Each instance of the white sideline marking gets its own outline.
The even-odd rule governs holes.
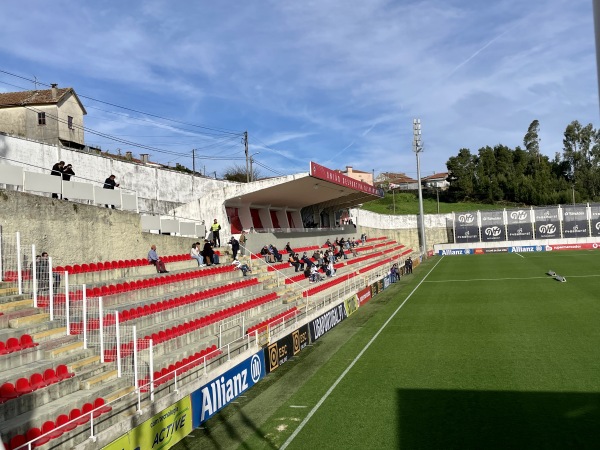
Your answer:
[[[280,448],[280,450],[285,450],[307,423],[346,375],[358,361],[387,325],[410,298],[430,274],[444,258],[444,256],[442,256],[430,271],[425,276],[386,321],[350,364],[327,391],[323,396],[289,437]]]
[[[515,252],[515,254],[516,254],[522,258],[526,259],[525,258],[525,257],[519,253]]]
[[[306,408],[309,406],[297,405],[290,405],[290,408]]]

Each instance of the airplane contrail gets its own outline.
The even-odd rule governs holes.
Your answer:
[[[496,41],[502,37],[514,28],[514,26],[509,28],[500,34],[489,41],[479,49],[476,51],[464,61],[455,67],[445,78],[448,78],[454,74],[455,72],[468,63],[477,56],[483,51]]]

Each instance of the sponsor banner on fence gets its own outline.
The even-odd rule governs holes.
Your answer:
[[[517,210],[507,210],[507,224],[523,224],[532,222],[531,217],[531,209],[519,209]]]
[[[580,237],[584,237],[589,236],[589,224],[587,217],[586,206],[577,205],[569,206],[563,206],[563,238]]]
[[[342,303],[329,310],[310,322],[309,324],[310,338],[311,342],[314,342],[327,332],[344,320],[347,316],[344,303]]]
[[[566,244],[548,245],[546,247],[546,251],[552,251],[575,250],[589,250],[600,249],[600,242],[595,243]]]
[[[591,235],[595,237],[600,236],[600,205],[596,204],[592,204],[590,207],[590,227]]]
[[[370,287],[366,287],[357,293],[357,295],[359,302],[361,306],[367,303],[372,297],[371,293],[371,289]]]
[[[390,275],[386,275],[383,279],[383,286],[384,290],[388,288],[391,283],[390,279]]]
[[[472,242],[479,242],[479,227],[477,221],[477,212],[466,212],[464,213],[454,213],[454,222],[455,242],[459,243]]]
[[[507,224],[508,241],[521,240],[529,240],[533,239],[533,228],[531,223],[524,223],[520,224]]]
[[[448,249],[444,250],[439,250],[438,254],[441,256],[460,255],[468,255],[473,253],[473,249]]]
[[[474,254],[481,254],[500,253],[504,253],[508,252],[509,247],[498,247],[496,248],[478,248],[474,249]]]
[[[357,295],[355,294],[349,298],[344,301],[346,311],[348,316],[352,315],[353,313],[357,311],[360,305]]]
[[[136,427],[103,449],[106,450],[146,450],[170,448],[186,436],[192,432],[192,402],[190,396],[186,396],[177,402]]]
[[[509,247],[508,251],[511,252],[516,253],[537,252],[541,252],[545,251],[545,246],[517,246]]]
[[[266,364],[266,374],[270,373],[283,364],[290,358],[294,356],[304,349],[308,343],[308,325],[304,325],[290,334],[269,345],[269,346],[264,349],[265,354],[264,356]]]
[[[193,421],[194,428],[199,426],[211,417],[217,412],[255,384],[265,376],[265,363],[263,349],[261,351],[253,355],[191,394]]]
[[[373,297],[377,295],[378,293],[383,292],[383,282],[381,279],[370,285],[371,291],[371,296]]]
[[[533,212],[535,221],[535,239],[556,239],[561,238],[561,234],[560,217],[558,207],[542,207],[540,208],[534,208]]]
[[[481,223],[481,242],[488,242],[505,241],[506,239],[504,223],[504,211],[480,211]]]

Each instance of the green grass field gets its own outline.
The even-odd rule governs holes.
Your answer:
[[[415,273],[385,291],[306,350],[259,383],[238,403],[228,407],[176,447],[180,449],[234,448],[247,449],[305,448],[362,449],[529,449],[600,448],[600,297],[597,292],[600,281],[600,252],[563,252],[435,257],[421,265]],[[544,274],[550,269],[568,278],[561,284]]]

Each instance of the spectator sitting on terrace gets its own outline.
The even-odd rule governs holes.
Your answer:
[[[235,259],[232,261],[232,265],[234,265],[236,269],[242,270],[243,276],[246,276],[247,272],[252,272],[252,271],[247,264],[242,264],[239,260]]]
[[[277,262],[281,262],[282,260],[282,256],[279,252],[277,248],[273,245],[269,245],[268,249],[269,251],[273,256],[275,261]]]
[[[309,282],[312,283],[318,282],[323,280],[321,279],[323,279],[319,273],[317,268],[314,264],[310,269],[310,277]]]
[[[191,258],[196,260],[198,264],[198,266],[202,267],[204,266],[201,255],[200,254],[199,247],[199,243],[193,243],[192,246],[190,253]]]
[[[270,253],[268,248],[266,244],[261,250],[260,253],[264,258],[266,263],[273,263],[274,261],[274,256]]]
[[[212,264],[214,252],[211,243],[207,240],[209,239],[205,239],[204,245],[202,250],[201,255],[204,259],[205,263],[206,266],[210,266]]]
[[[294,253],[294,250],[291,248],[290,243],[291,242],[287,242],[285,247],[285,251],[286,250],[288,254],[290,254]]]
[[[319,266],[322,265],[323,261],[323,253],[319,250],[315,250],[315,251],[312,256],[312,257]]]
[[[216,246],[213,241],[209,241],[209,243],[213,249],[212,259],[212,263],[217,265],[220,264],[219,255],[218,251],[215,251],[214,248]]]
[[[295,253],[291,252],[289,255],[289,260],[288,260],[291,265],[295,267],[295,272],[299,272],[299,268],[302,272],[304,269],[304,263],[299,260],[297,255]]]
[[[365,244],[367,239],[367,237],[366,233],[362,233],[364,234],[361,234],[361,240],[362,244]]]
[[[148,253],[148,261],[155,266],[158,273],[168,273],[164,264],[164,263],[159,257],[156,251],[156,245],[151,245],[151,249]]]
[[[240,248],[240,244],[238,240],[233,236],[230,237],[229,244],[231,245],[232,249],[232,256],[235,261],[237,258],[237,254]]]
[[[313,264],[313,263],[307,255],[306,252],[304,252],[302,258],[300,258],[300,261],[307,265],[307,267],[311,267]]]
[[[329,247],[327,248],[331,247],[332,244],[331,243],[330,239],[327,239],[325,243],[325,246]]]

